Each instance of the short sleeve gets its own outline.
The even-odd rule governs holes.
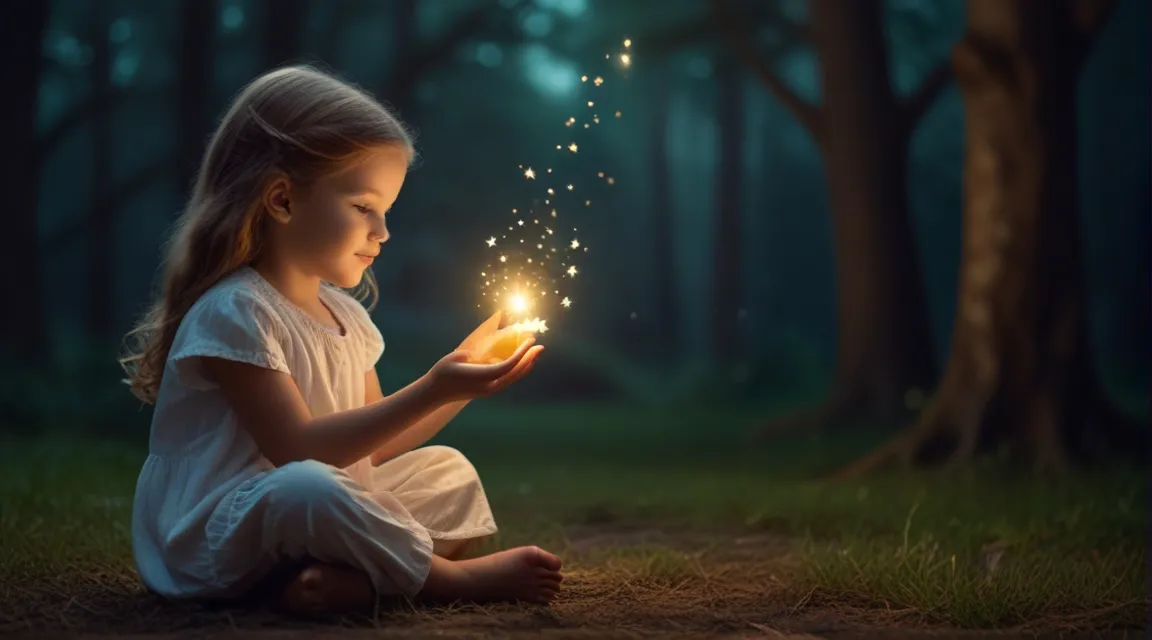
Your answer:
[[[348,319],[353,326],[348,329],[355,334],[363,360],[363,370],[368,371],[373,369],[381,357],[385,346],[381,332],[372,320],[368,310],[357,300],[342,290],[332,287],[329,288],[335,303],[342,312],[341,316]]]
[[[183,320],[168,356],[168,362],[183,383],[193,388],[204,389],[216,386],[204,374],[200,357],[214,357],[236,361],[290,374],[283,343],[286,332],[269,305],[250,292],[237,289],[210,292],[195,304]]]

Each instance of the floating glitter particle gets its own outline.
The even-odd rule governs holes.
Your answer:
[[[567,190],[572,191],[574,190],[574,185],[572,184],[568,184],[567,186]]]
[[[595,86],[600,86],[604,83],[604,79],[602,77],[598,76],[594,79],[594,82]]]
[[[622,114],[622,112],[618,110],[615,113],[615,117],[617,118],[621,118]]]
[[[564,297],[561,303],[563,307],[568,308],[572,305],[571,301],[569,297]]]
[[[536,174],[535,174],[534,170],[530,167],[524,171],[525,178],[530,179],[535,179]]]
[[[615,179],[612,177],[608,177],[607,179],[607,183],[610,185],[614,185],[615,183]]]
[[[573,239],[570,244],[570,245],[572,249],[576,249],[580,247],[580,243],[579,243],[578,239]]]
[[[578,150],[578,145],[574,142],[573,142],[568,146],[568,150],[573,153],[576,153]]]
[[[494,247],[496,243],[496,239],[494,236],[489,238],[486,242],[488,247]]]

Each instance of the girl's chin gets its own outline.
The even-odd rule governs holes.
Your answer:
[[[366,269],[362,268],[356,271],[341,273],[338,277],[331,281],[331,284],[335,285],[341,288],[350,289],[359,286],[363,280]]]

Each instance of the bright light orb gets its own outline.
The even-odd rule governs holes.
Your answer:
[[[529,304],[526,298],[519,293],[509,297],[509,302],[508,302],[510,310],[516,313],[523,313],[528,309]]]

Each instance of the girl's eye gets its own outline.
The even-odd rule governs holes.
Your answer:
[[[363,205],[354,205],[355,208],[361,213],[366,215],[374,213],[371,208]]]

